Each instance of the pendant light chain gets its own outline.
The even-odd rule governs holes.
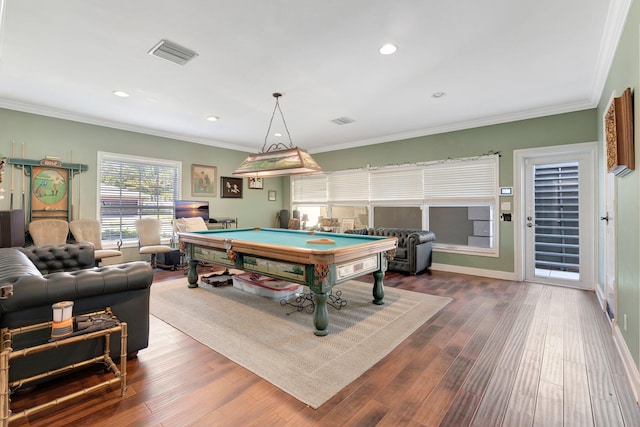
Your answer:
[[[279,145],[283,147],[282,149],[295,148],[292,141],[286,122],[279,103],[279,99],[282,95],[279,93],[273,93],[273,95],[276,99],[276,101],[269,124],[265,137],[264,143],[261,151],[262,153],[271,151],[271,149],[278,149]],[[265,152],[265,148],[267,145],[267,141],[272,125],[276,110],[279,110],[284,126],[288,136],[290,144],[288,148],[285,144],[279,143],[275,143],[269,146],[269,147]]]

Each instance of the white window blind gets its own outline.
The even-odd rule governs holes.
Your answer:
[[[368,202],[369,198],[369,170],[361,169],[363,170],[353,170],[334,172],[328,176],[328,199],[334,202]]]
[[[371,186],[370,189],[370,199],[374,201],[419,201],[423,199],[423,191],[422,168],[414,166],[410,167],[391,167],[376,169],[370,171]]]
[[[306,203],[310,202],[319,203],[326,203],[327,199],[327,174],[316,174],[312,175],[292,176],[292,201],[296,203]]]
[[[369,169],[334,172],[327,174],[309,175],[292,177],[292,203],[317,202],[340,203],[349,202],[418,203],[435,204],[450,203],[496,203],[498,187],[499,155],[479,157],[405,166],[391,166]]]
[[[172,235],[171,221],[174,215],[174,200],[180,198],[181,162],[100,152],[98,153],[99,207],[98,211],[102,228],[102,240],[137,240],[138,236],[135,227],[135,220],[144,217],[155,217],[163,220],[163,236],[168,237]]]
[[[462,200],[482,202],[494,202],[497,196],[498,182],[498,156],[473,159],[456,160],[432,164],[424,166],[424,198],[427,203]]]

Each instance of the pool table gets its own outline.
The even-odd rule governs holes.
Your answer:
[[[315,305],[313,316],[315,334],[319,336],[327,335],[329,319],[327,305],[327,299],[334,286],[367,273],[374,273],[373,296],[373,304],[384,304],[383,279],[388,260],[394,256],[397,243],[395,238],[349,234],[316,232],[282,229],[258,228],[245,228],[179,233],[179,244],[189,261],[188,286],[192,288],[198,286],[198,277],[196,266],[200,261],[238,269],[308,286],[312,292]]]

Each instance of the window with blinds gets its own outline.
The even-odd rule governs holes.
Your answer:
[[[327,194],[326,199],[330,200],[334,203],[348,203],[361,202],[368,203],[370,190],[370,185],[369,170],[359,170],[339,171],[333,173],[327,177]]]
[[[327,174],[315,174],[313,175],[304,175],[292,177],[292,201],[299,203],[323,203],[327,202]]]
[[[498,155],[485,158],[452,160],[428,165],[424,168],[424,198],[427,203],[443,203],[459,201],[492,202],[496,199],[498,188]]]
[[[406,166],[391,166],[358,170],[341,171],[322,174],[295,176],[291,177],[292,203],[324,202],[331,203],[342,203],[346,201],[379,202],[443,203],[473,200],[475,204],[493,202],[497,199],[498,183],[498,155],[467,159],[459,159]]]
[[[351,209],[350,217],[362,218],[356,224],[371,223],[375,226],[417,228],[430,229],[437,237],[433,247],[452,252],[482,253],[497,256],[497,223],[494,218],[499,198],[498,191],[499,155],[491,155],[474,158],[456,159],[418,164],[380,167],[341,171],[309,176],[292,177],[292,206],[301,211],[310,206],[317,210],[319,206],[325,206],[330,216],[339,220],[338,212],[343,212],[347,208]],[[373,212],[372,220],[360,212]]]
[[[498,155],[472,159],[456,159],[431,165],[425,168],[424,177],[425,192],[424,197],[427,208],[427,227],[437,235],[433,246],[440,251],[498,256],[497,234],[498,230],[496,218],[498,199],[498,180],[499,170]]]
[[[370,190],[370,200],[380,202],[387,202],[392,201],[400,203],[406,201],[422,201],[424,197],[423,175],[424,171],[421,167],[414,166],[412,167],[388,167],[379,169],[375,169],[370,172],[371,185]]]
[[[135,220],[144,217],[151,217],[163,219],[162,235],[167,238],[172,237],[172,227],[171,222],[174,216],[174,200],[180,199],[181,162],[100,152],[98,158],[99,206],[98,211],[102,229],[102,240],[120,240],[124,242],[137,240],[138,236],[135,227]]]

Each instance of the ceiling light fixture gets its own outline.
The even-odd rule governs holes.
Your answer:
[[[112,92],[114,95],[120,97],[125,98],[131,96],[128,93],[120,90],[116,90]]]
[[[232,175],[258,177],[271,177],[276,176],[319,173],[323,171],[319,164],[315,161],[307,151],[294,146],[285,120],[279,104],[279,99],[282,95],[280,92],[271,94],[276,98],[276,102],[266,134],[263,146],[260,153],[249,155],[233,173]],[[281,143],[273,143],[267,149],[267,139],[269,135],[275,114],[277,109],[279,111],[286,131],[289,138],[289,147]]]
[[[220,120],[218,116],[211,115],[206,117],[206,120],[213,122]]]
[[[385,55],[389,55],[394,54],[397,50],[397,46],[393,44],[389,43],[388,43],[384,45],[379,49],[380,54]]]

